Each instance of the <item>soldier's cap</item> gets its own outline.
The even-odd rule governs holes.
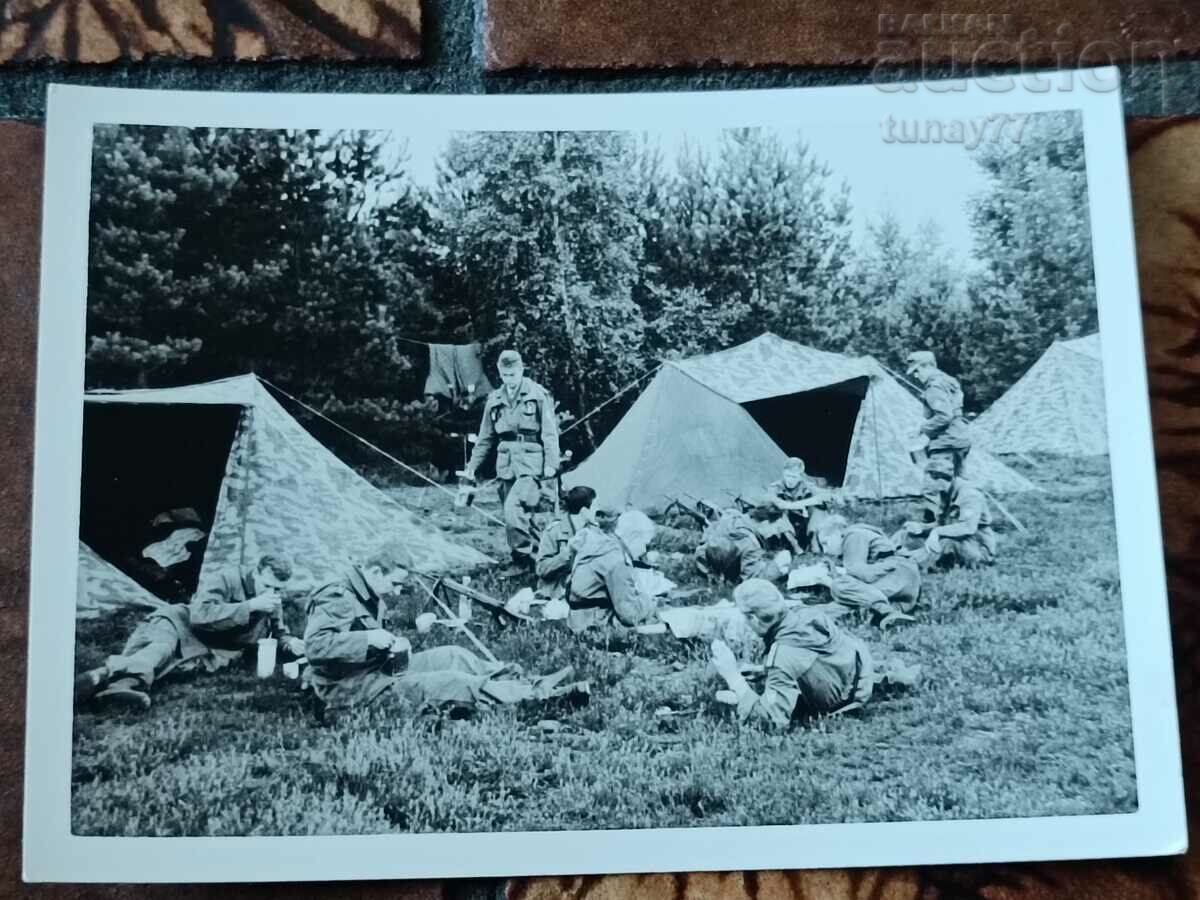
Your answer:
[[[789,457],[786,461],[784,467],[784,471],[798,471],[801,473],[805,473],[806,467],[803,459],[796,457]]]
[[[511,369],[519,367],[523,365],[522,358],[517,350],[507,349],[500,353],[497,363],[499,369]]]
[[[923,350],[910,352],[906,358],[906,370],[907,374],[912,374],[915,369],[920,365],[925,364],[936,365],[936,357],[931,351]]]

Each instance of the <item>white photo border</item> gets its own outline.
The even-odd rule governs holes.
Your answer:
[[[51,86],[48,99],[31,563],[23,872],[27,881],[144,882],[278,881],[499,876],[967,863],[1179,854],[1186,850],[1187,837],[1169,625],[1118,72],[1112,67],[1068,73],[1074,89],[1064,91],[1064,73],[926,84],[909,91],[893,85],[708,93],[505,96],[251,94],[150,91]],[[291,837],[86,837],[71,835],[72,672],[79,514],[91,155],[93,127],[102,123],[259,128],[418,130],[662,130],[673,125],[811,127],[839,123],[881,123],[886,116],[948,120],[1078,109],[1084,130],[1135,759],[1139,809],[1127,814],[890,823],[548,832]]]

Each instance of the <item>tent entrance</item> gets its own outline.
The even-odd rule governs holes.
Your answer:
[[[168,536],[178,525],[151,526],[152,520],[162,512],[189,507],[197,512],[206,535],[211,529],[218,497],[232,443],[240,420],[242,406],[233,405],[84,403],[80,538],[104,558],[158,596],[179,600],[196,591],[204,544],[195,545],[191,561],[171,569],[171,581],[165,581],[154,563],[142,556],[143,548]]]
[[[854,428],[870,382],[868,377],[864,376],[813,390],[752,401],[741,404],[758,424],[787,455],[803,458],[808,474],[823,478],[830,486],[841,486],[844,482]]]

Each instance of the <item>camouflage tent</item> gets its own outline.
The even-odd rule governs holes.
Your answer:
[[[86,619],[96,618],[105,612],[128,607],[144,608],[147,612],[166,605],[165,601],[159,599],[95,553],[88,545],[79,541],[77,604],[76,612],[77,618]]]
[[[923,417],[921,402],[900,385],[871,357],[851,357],[809,348],[768,333],[725,351],[664,364],[650,384],[597,450],[563,481],[593,486],[603,501],[652,509],[687,494],[724,506],[735,496],[760,491],[779,476],[786,456],[803,457],[810,472],[853,496],[875,498],[912,496],[920,491],[922,472],[907,450],[916,440]],[[1003,493],[1031,489],[1031,483],[986,453],[971,453],[967,473],[986,489]]]
[[[223,569],[248,566],[266,551],[292,558],[303,584],[334,577],[347,563],[390,535],[408,548],[417,571],[442,572],[466,569],[492,561],[470,547],[455,542],[366,481],[320,444],[282,408],[255,375],[248,375],[196,385],[161,389],[87,392],[84,413],[81,535],[104,557],[117,563],[137,556],[145,543],[145,524],[162,510],[189,506],[211,527],[198,578],[200,588]]]
[[[1042,452],[1073,456],[1105,455],[1108,451],[1105,400],[1099,333],[1081,338],[1055,341],[1028,371],[973,424],[973,433],[978,443],[995,453],[1019,453]]]

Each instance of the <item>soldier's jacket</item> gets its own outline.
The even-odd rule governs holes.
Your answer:
[[[534,570],[539,580],[539,588],[545,592],[554,592],[570,577],[574,555],[568,543],[577,532],[569,514],[565,513],[550,523],[541,534]]]
[[[281,619],[266,613],[251,611],[247,602],[256,596],[252,571],[248,569],[240,572],[223,572],[205,590],[194,595],[189,605],[192,630],[210,647],[229,650],[240,650],[254,645],[260,639],[274,635],[281,637],[289,634]]]
[[[991,526],[991,519],[986,498],[981,490],[963,479],[954,479],[947,501],[946,511],[937,527],[939,535],[944,538],[961,539],[975,537],[991,556],[996,555],[996,536]]]
[[[477,469],[487,458],[492,448],[496,447],[496,474],[499,479],[508,480],[524,476],[543,477],[545,466],[557,471],[560,461],[557,420],[552,399],[544,388],[528,378],[523,378],[511,400],[503,384],[489,394],[485,404],[477,440],[469,464],[472,470]]]
[[[698,567],[703,573],[719,575],[732,583],[754,577],[776,580],[782,578],[782,573],[774,563],[772,556],[752,519],[744,513],[727,511],[706,529],[693,557]]]
[[[963,396],[960,384],[956,379],[937,369],[923,388],[921,399],[924,407],[925,419],[921,429],[928,438],[927,452],[935,452],[939,450],[963,450],[969,448],[971,444],[969,429],[962,413]]]
[[[389,655],[386,650],[370,647],[366,631],[383,628],[384,603],[369,587],[358,570],[352,567],[341,580],[318,587],[309,595],[304,643],[309,666],[307,677],[317,696],[330,709],[341,709],[368,704],[393,684],[394,676],[384,671]]]
[[[846,527],[844,533],[841,558],[847,574],[864,582],[871,583],[892,571],[892,567],[883,561],[894,557],[898,549],[893,541],[879,529],[866,523],[853,523]]]
[[[737,707],[740,720],[775,728],[784,728],[797,716],[834,712],[852,702],[864,703],[870,698],[874,683],[873,665],[867,646],[855,637],[841,630],[826,613],[795,607],[786,613],[780,623],[765,635],[765,685],[761,694],[750,692],[742,696]]]
[[[656,603],[638,588],[631,556],[620,539],[597,528],[587,528],[582,546],[576,555],[570,578],[568,603],[573,610],[601,610],[599,614],[587,616],[576,616],[576,621],[583,627],[597,620],[608,620],[614,617],[623,625],[631,627],[648,621],[655,613]]]

